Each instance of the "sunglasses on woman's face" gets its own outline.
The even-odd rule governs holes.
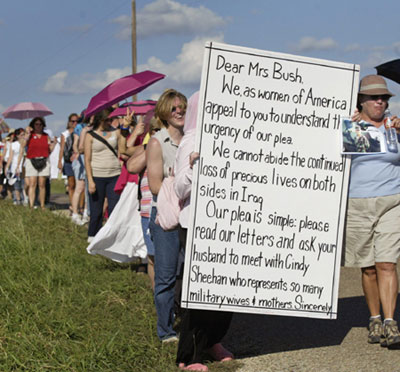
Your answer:
[[[171,110],[171,113],[175,113],[176,112],[179,107],[181,111],[184,112],[184,110],[182,106],[173,106]]]

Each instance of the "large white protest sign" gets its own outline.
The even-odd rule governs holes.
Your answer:
[[[350,116],[355,109],[359,75],[358,65],[321,60],[213,43],[207,43],[206,47],[200,95],[196,150],[200,153],[200,159],[195,168],[191,204],[191,224],[188,230],[182,300],[182,307],[216,310],[336,319],[339,275],[348,179],[349,163],[341,154],[341,116]]]

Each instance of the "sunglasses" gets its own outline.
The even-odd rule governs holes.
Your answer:
[[[390,97],[389,95],[367,95],[367,99],[370,100],[376,101],[380,99],[383,101],[387,101],[391,98]]]
[[[181,106],[173,106],[171,109],[171,113],[177,112],[176,111],[179,107],[182,111],[183,109],[183,107]]]
[[[76,122],[77,124],[78,120],[70,120],[71,123],[75,123]]]

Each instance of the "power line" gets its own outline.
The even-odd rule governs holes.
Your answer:
[[[75,37],[66,44],[54,52],[48,55],[41,60],[36,63],[37,64],[32,65],[26,70],[17,76],[9,80],[2,84],[3,88],[5,88],[11,84],[19,80],[26,75],[30,73],[50,60],[58,56],[66,49],[75,43],[80,39],[86,36],[112,15],[124,6],[130,0],[123,0],[119,5],[89,28]],[[83,56],[85,56],[89,53],[85,53],[77,57],[77,60]]]
[[[103,37],[99,43],[92,46],[92,48],[88,49],[83,53],[76,57],[68,63],[63,64],[60,68],[61,69],[65,69],[70,66],[80,61],[85,57],[93,52],[93,51],[98,49],[107,43],[116,36],[114,35],[116,34],[110,34],[108,37],[104,38]],[[48,73],[41,73],[43,74],[37,76],[37,79],[33,81],[33,85],[36,87],[32,87],[29,91],[25,88],[21,87],[20,91],[16,91],[16,95],[18,95],[23,92],[28,94],[33,91],[40,83],[47,74]]]

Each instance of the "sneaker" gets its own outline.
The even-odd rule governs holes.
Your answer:
[[[400,348],[400,333],[398,329],[397,323],[395,320],[392,320],[384,322],[383,329],[383,335],[382,339],[381,344],[382,347],[386,347],[389,349],[396,349]]]
[[[84,224],[88,223],[90,219],[88,215],[86,214],[85,213],[82,217],[82,219],[81,219],[83,223]]]
[[[368,343],[375,344],[375,343],[379,343],[381,342],[381,338],[383,335],[383,327],[382,322],[380,318],[375,318],[370,320],[368,329],[369,329],[368,339]]]
[[[93,241],[94,237],[95,236],[90,236],[87,238],[87,242],[90,243]]]
[[[84,223],[81,219],[79,215],[80,214],[73,214],[71,218],[72,222],[80,226],[82,226]]]
[[[163,345],[165,343],[172,343],[180,341],[178,340],[180,339],[176,336],[172,336],[167,338],[166,338],[162,340]]]

